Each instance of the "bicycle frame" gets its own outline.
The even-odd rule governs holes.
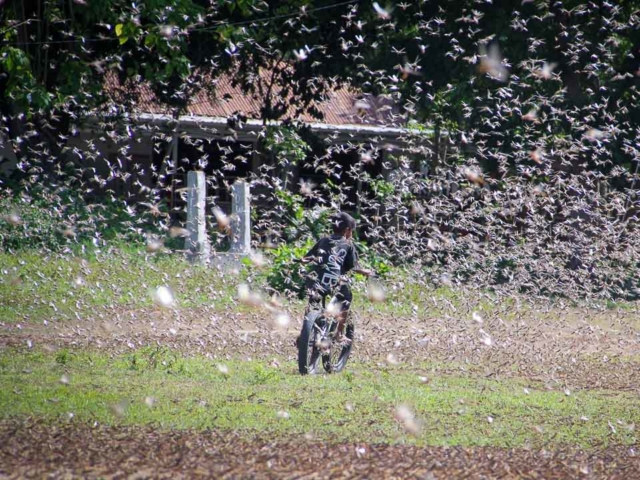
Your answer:
[[[319,344],[317,344],[317,348],[324,354],[330,350],[337,328],[338,321],[331,317],[327,317],[321,313],[320,315],[314,324],[314,329],[318,332],[316,338],[319,338]],[[327,345],[323,344],[328,341]]]
[[[348,321],[345,323],[344,336],[344,342],[335,342],[338,332],[338,326],[341,320],[332,312],[328,312],[326,306],[326,296],[321,303],[314,303],[305,313],[305,317],[299,338],[298,349],[298,365],[300,373],[304,375],[317,372],[317,364],[321,359],[324,370],[328,373],[338,373],[345,367],[351,352],[354,335],[354,325]],[[330,299],[330,305],[338,303],[334,294]]]

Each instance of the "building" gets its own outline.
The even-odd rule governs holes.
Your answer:
[[[345,87],[331,92],[326,100],[314,105],[323,117],[322,121],[306,115],[280,122],[266,122],[260,119],[264,100],[257,95],[249,95],[233,84],[229,75],[215,80],[215,97],[205,91],[198,92],[188,104],[183,115],[176,119],[167,107],[157,102],[149,87],[136,85],[138,97],[130,118],[133,124],[128,145],[123,145],[103,134],[97,122],[89,123],[69,144],[86,166],[88,161],[106,180],[101,187],[111,188],[116,194],[136,192],[146,187],[153,188],[159,173],[171,175],[171,205],[180,201],[174,195],[184,187],[187,171],[194,169],[204,170],[211,180],[210,191],[214,202],[228,203],[228,185],[236,179],[258,173],[261,166],[270,161],[259,144],[266,126],[276,127],[295,122],[303,126],[303,135],[310,146],[307,161],[294,165],[290,172],[287,187],[295,189],[300,180],[321,184],[327,177],[316,161],[330,155],[334,165],[346,171],[350,164],[355,164],[363,151],[375,151],[374,159],[368,167],[372,176],[385,175],[385,150],[400,146],[407,131],[391,98],[362,95]],[[124,94],[124,89],[113,81],[107,81],[115,99]],[[118,178],[109,172],[111,165],[118,165]]]

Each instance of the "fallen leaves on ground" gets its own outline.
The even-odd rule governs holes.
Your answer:
[[[48,425],[41,423],[9,421],[0,424],[0,477],[19,478],[92,478],[109,476],[116,478],[174,478],[178,477],[199,478],[350,478],[359,479],[382,478],[443,478],[543,478],[547,479],[586,478],[602,478],[619,479],[640,478],[640,461],[633,450],[625,447],[605,448],[586,452],[575,449],[554,451],[515,449],[444,447],[419,447],[404,445],[331,444],[295,437],[279,440],[262,438],[244,439],[233,433],[216,431],[164,431],[151,428],[92,426],[82,424]]]

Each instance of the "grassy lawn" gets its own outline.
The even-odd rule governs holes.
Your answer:
[[[531,385],[519,380],[498,381],[477,377],[435,376],[426,382],[419,376],[425,374],[392,366],[371,368],[354,361],[342,375],[298,376],[294,363],[285,363],[278,368],[258,361],[230,361],[224,364],[202,357],[187,357],[166,348],[150,347],[119,356],[80,350],[61,350],[55,351],[6,349],[0,352],[0,419],[29,416],[53,422],[68,421],[106,424],[153,425],[164,428],[223,429],[251,434],[274,435],[309,434],[321,439],[391,443],[404,441],[430,445],[493,446],[506,447],[570,445],[586,447],[637,443],[634,424],[640,424],[640,400],[637,395],[607,391],[548,391],[541,385]],[[415,415],[420,428],[414,429],[397,416],[399,405],[406,405]],[[430,366],[425,364],[423,371],[428,372]]]
[[[149,253],[143,248],[119,245],[108,249],[62,254],[48,254],[27,250],[12,253],[0,252],[0,321],[6,323],[40,323],[44,320],[65,320],[94,315],[98,312],[112,313],[114,308],[135,309],[149,307],[153,304],[153,291],[160,286],[168,286],[177,299],[174,308],[185,310],[204,306],[222,310],[246,308],[237,302],[238,284],[247,282],[253,290],[266,291],[270,265],[259,268],[249,262],[232,271],[224,271],[191,264],[178,253],[161,252]],[[434,287],[424,283],[425,272],[411,272],[398,268],[392,270],[382,282],[386,297],[383,303],[372,303],[367,297],[367,284],[363,277],[355,276],[352,284],[356,311],[364,315],[399,316],[414,318],[468,315],[471,310],[496,314],[505,320],[516,319],[535,309],[525,298],[499,297],[490,292],[466,288]],[[609,302],[608,309],[628,312],[637,311],[637,304],[626,302]],[[282,299],[288,309],[300,314],[304,308],[304,302],[296,298]],[[545,306],[556,305],[560,311],[574,303],[548,300]]]
[[[223,275],[217,270],[190,264],[179,255],[155,253],[149,254],[141,250],[115,250],[83,256],[52,254],[48,255],[25,251],[15,255],[0,252],[0,300],[0,318],[7,322],[39,322],[46,318],[65,319],[75,318],[76,313],[80,315],[90,314],[100,308],[111,309],[115,307],[137,308],[152,306],[152,291],[160,286],[168,286],[175,293],[178,308],[189,308],[205,305],[225,308],[232,304],[235,287],[240,280],[237,275]]]
[[[178,254],[162,253],[149,253],[139,248],[113,248],[109,250],[81,254],[44,254],[31,251],[23,251],[13,254],[0,252],[0,318],[2,322],[15,323],[41,322],[46,319],[67,320],[94,314],[98,311],[110,312],[115,308],[132,309],[150,307],[153,303],[152,292],[160,286],[168,286],[176,296],[175,308],[184,309],[206,306],[218,309],[241,308],[236,301],[238,284],[248,282],[254,290],[267,290],[266,276],[269,267],[261,269],[251,265],[241,265],[237,272],[222,271],[191,264]],[[425,286],[398,268],[383,282],[386,292],[386,302],[373,303],[367,299],[365,282],[362,277],[356,279],[353,286],[357,310],[365,315],[370,313],[416,317],[436,316],[463,308],[495,309],[495,303],[487,293],[471,301],[466,293],[448,288],[429,289],[426,296]],[[289,309],[302,312],[304,303],[298,299],[287,299]],[[503,299],[504,317],[509,318],[511,313],[511,299]]]

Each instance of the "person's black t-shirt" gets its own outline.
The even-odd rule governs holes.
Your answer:
[[[338,283],[340,276],[345,274],[356,266],[357,262],[357,254],[353,243],[341,235],[334,235],[320,239],[307,254],[304,258],[311,258],[311,262],[314,280],[318,287],[328,293],[334,289]]]

